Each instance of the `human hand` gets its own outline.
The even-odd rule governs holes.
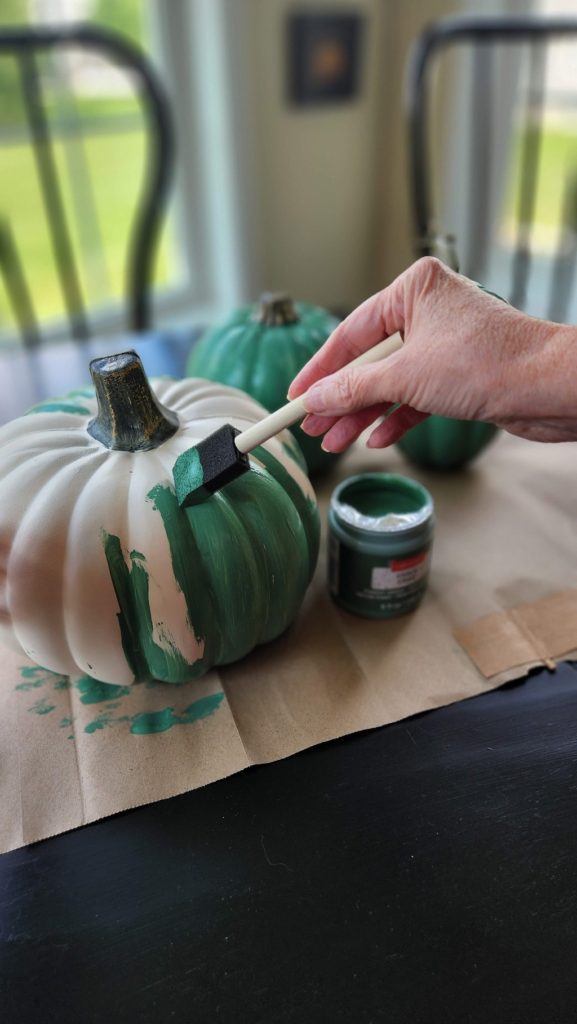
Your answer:
[[[301,426],[310,436],[324,435],[323,448],[334,453],[346,449],[370,424],[382,419],[369,436],[368,446],[379,448],[395,443],[407,430],[431,414],[495,423],[514,434],[541,441],[577,440],[577,404],[574,397],[577,374],[577,330],[530,317],[491,296],[432,257],[426,257],[413,264],[388,287],[365,301],[338,326],[324,345],[295,378],[288,393],[291,399],[306,392],[304,404],[308,414]],[[357,368],[346,367],[352,358],[398,331],[404,338],[403,347],[385,360]]]

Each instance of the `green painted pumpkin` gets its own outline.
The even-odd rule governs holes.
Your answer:
[[[171,471],[179,455],[226,422],[242,429],[261,418],[265,410],[242,392],[201,380],[147,380],[136,353],[125,353],[90,364],[97,394],[91,387],[39,406],[0,429],[0,638],[45,668],[68,675],[87,675],[107,683],[124,684],[151,678],[171,683],[186,681],[247,654],[254,646],[274,639],[288,627],[299,608],[317,560],[319,529],[318,507],[298,447],[287,430],[250,454],[251,470],[200,505],[181,510],[176,500]]]
[[[288,387],[298,372],[319,349],[338,324],[338,319],[322,308],[304,303],[294,303],[284,294],[264,294],[259,305],[248,305],[237,310],[223,323],[208,331],[193,349],[187,367],[187,374],[225,383],[242,389],[272,412],[286,403]],[[291,429],[302,449],[310,473],[314,474],[329,466],[337,457],[322,450],[321,439],[309,437],[297,426]]]
[[[472,421],[463,421],[437,416],[432,416],[410,429],[396,445],[414,465],[424,468],[449,471],[458,469],[475,459],[497,434],[498,429],[494,424]]]

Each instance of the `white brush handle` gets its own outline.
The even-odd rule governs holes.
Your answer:
[[[303,403],[304,396],[299,396],[236,436],[235,445],[239,452],[247,453],[262,444],[285,428],[290,426],[302,419],[307,413]],[[403,343],[400,335],[396,333],[355,358],[346,366],[353,367],[379,361],[385,358],[401,348]]]

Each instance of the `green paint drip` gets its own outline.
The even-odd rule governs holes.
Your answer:
[[[176,725],[187,725],[208,717],[215,713],[222,701],[224,694],[222,692],[199,699],[188,706],[180,713],[175,713],[173,707],[168,707],[156,712],[145,712],[133,716],[130,732],[135,735],[144,735],[166,731]]]
[[[154,629],[149,601],[149,580],[144,555],[134,550],[129,553],[130,567],[126,564],[119,537],[103,533],[104,549],[113,585],[120,607],[118,618],[121,634],[121,641],[126,659],[137,680],[153,678],[166,682],[187,681],[196,673],[170,639],[166,638],[165,646],[160,646],[153,638]]]
[[[130,687],[110,684],[102,682],[87,676],[78,679],[75,684],[76,689],[81,693],[80,701],[84,704],[100,703],[112,700],[118,697],[127,696],[130,692]]]

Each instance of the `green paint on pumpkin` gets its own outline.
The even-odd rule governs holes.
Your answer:
[[[38,404],[28,409],[25,415],[30,415],[40,413],[53,412],[68,413],[76,415],[90,415],[91,411],[87,407],[64,400],[49,401]]]
[[[244,656],[257,645],[278,637],[293,620],[315,565],[318,552],[319,520],[315,502],[306,496],[281,463],[265,449],[258,448],[255,454],[266,466],[265,470],[251,462],[251,472],[243,474],[202,504],[181,510],[173,490],[159,485],[149,493],[162,517],[170,547],[174,574],[185,596],[191,622],[196,634],[205,637],[205,652],[197,674],[214,664],[227,664]],[[310,555],[308,567],[294,552],[304,546]],[[282,530],[274,529],[277,522],[282,522]]]
[[[169,638],[165,638],[165,647],[154,640],[154,630],[149,601],[149,580],[143,555],[135,550],[129,553],[130,567],[126,563],[119,538],[103,532],[104,549],[113,585],[120,607],[118,616],[124,653],[137,681],[152,677],[169,682],[189,680],[196,673]]]
[[[316,502],[303,492],[299,485],[282,465],[263,445],[254,450],[253,455],[264,464],[265,468],[282,486],[294,504],[302,521],[309,548],[310,579],[315,568],[318,556],[320,537],[320,521],[318,509]]]
[[[324,343],[338,324],[338,319],[321,307],[306,303],[294,302],[295,317],[286,319],[282,315],[268,319],[262,316],[262,305],[248,305],[234,311],[223,323],[208,331],[193,348],[186,367],[186,375],[220,382],[243,390],[272,412],[285,404],[288,387],[295,376]],[[321,439],[306,436],[297,425],[290,429],[301,448],[310,473],[323,470],[340,456],[324,452],[321,447]],[[285,304],[291,302],[284,297]]]
[[[173,572],[176,581],[185,598],[190,624],[198,641],[204,641],[203,656],[193,665],[186,665],[187,671],[178,679],[193,678],[203,675],[218,658],[214,637],[218,632],[217,626],[218,620],[213,617],[214,600],[209,573],[205,571],[198,549],[196,537],[202,517],[195,517],[193,530],[184,510],[180,509],[174,490],[168,486],[158,485],[149,492],[148,496],[161,516],[169,545]],[[160,678],[154,673],[154,678]]]
[[[186,495],[197,490],[203,486],[204,482],[204,473],[200,457],[196,447],[191,447],[179,456],[173,468],[173,476],[176,494],[180,504]]]
[[[218,496],[212,513],[220,519],[219,532],[222,541],[215,546],[209,528],[196,537],[206,563],[219,567],[216,575],[226,581],[226,586],[218,589],[216,596],[218,621],[228,622],[226,645],[220,656],[221,663],[227,663],[241,657],[258,644],[266,643],[280,635],[294,619],[309,579],[310,564],[294,553],[314,547],[314,529],[303,520],[301,506],[306,500],[302,492],[279,462],[267,453],[268,467],[264,470],[251,461],[251,471],[229,484]],[[230,599],[236,592],[245,594],[245,603]],[[300,499],[292,493],[293,486],[299,491]],[[282,531],[275,528],[278,522],[282,523]],[[285,473],[290,483],[285,487]]]

